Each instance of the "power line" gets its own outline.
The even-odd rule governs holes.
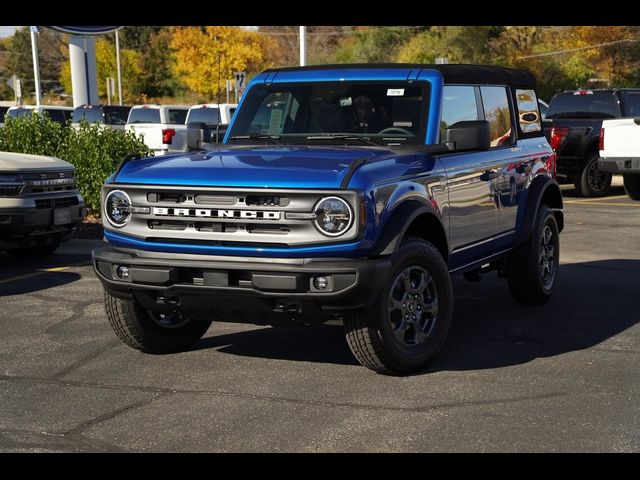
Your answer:
[[[353,28],[346,30],[312,32],[308,32],[306,36],[335,35],[343,35],[362,34],[374,31],[386,30],[389,31],[399,31],[413,29],[426,28],[422,26],[401,26],[397,27],[389,26],[390,27],[382,26],[375,26],[365,30],[357,30]],[[298,31],[286,32],[281,32],[261,30],[257,30],[256,33],[275,36],[297,36],[299,35]]]
[[[549,52],[518,57],[518,60],[531,58],[557,55],[596,48],[617,44],[624,43],[632,43],[640,41],[640,39],[623,39],[625,40],[620,40],[609,42],[592,45],[578,48],[568,49]]]

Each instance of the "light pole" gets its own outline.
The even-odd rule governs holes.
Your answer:
[[[38,30],[37,26],[31,26],[30,29],[33,62],[34,76],[35,87],[36,101],[36,106],[40,106],[41,102],[40,79],[37,37]]]
[[[121,66],[120,56],[119,35],[118,29],[116,30],[115,33],[116,52],[117,68],[118,91],[119,105],[123,105],[122,90]]]
[[[305,66],[307,62],[306,41],[306,26],[300,26],[299,29],[300,51],[300,66]]]

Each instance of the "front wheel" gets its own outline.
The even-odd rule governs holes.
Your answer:
[[[361,364],[377,372],[390,375],[405,374],[425,368],[441,349],[447,336],[452,319],[453,305],[453,294],[450,277],[447,266],[439,251],[430,243],[418,238],[407,238],[392,259],[392,268],[385,285],[370,311],[350,314],[343,318],[347,342],[353,354]]]
[[[632,175],[623,175],[624,188],[626,193],[631,199],[639,201],[640,199],[640,174],[636,174]]]
[[[585,197],[601,197],[607,195],[611,187],[612,179],[612,174],[599,170],[598,165],[599,156],[597,154],[590,157],[582,169],[574,176],[574,186],[578,195]]]
[[[545,303],[551,296],[557,279],[559,264],[559,233],[556,219],[553,213],[546,205],[542,205],[539,210],[533,232],[527,241],[512,252],[507,260],[507,278],[510,291],[514,299],[519,303],[527,305],[537,305]]]
[[[164,314],[151,311],[143,308],[138,302],[133,299],[126,300],[115,297],[105,291],[104,296],[105,309],[110,324],[117,335],[123,342],[133,348],[149,353],[161,354],[182,351],[194,344],[204,335],[210,326],[211,322],[193,320],[178,311]]]

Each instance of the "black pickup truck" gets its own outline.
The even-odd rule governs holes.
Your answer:
[[[606,195],[610,189],[612,177],[611,173],[600,171],[598,167],[600,133],[603,119],[631,117],[640,117],[640,89],[600,89],[590,90],[567,91],[556,95],[551,100],[546,118],[543,124],[546,137],[557,155],[557,179],[573,183],[578,194],[582,196],[593,197]]]

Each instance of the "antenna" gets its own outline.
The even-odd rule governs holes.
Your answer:
[[[220,111],[220,93],[221,87],[220,89],[221,69],[221,55],[220,40],[218,35],[215,35],[215,39],[218,44],[218,69],[217,92],[217,109],[218,115],[217,113],[216,136],[216,144],[220,143],[220,122],[221,118]]]

